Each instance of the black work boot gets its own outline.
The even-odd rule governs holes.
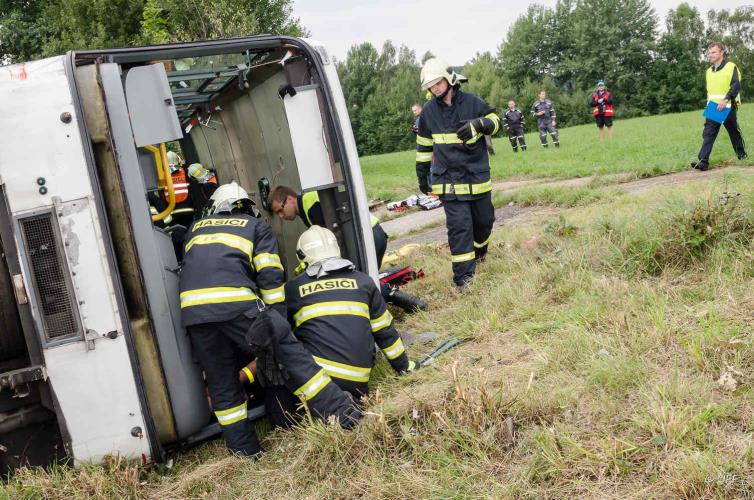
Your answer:
[[[692,162],[691,165],[692,168],[695,169],[702,171],[707,171],[709,168],[708,162],[703,160],[701,160],[697,162]]]
[[[738,160],[742,160],[748,158],[748,156],[746,152],[744,152],[737,155]]]

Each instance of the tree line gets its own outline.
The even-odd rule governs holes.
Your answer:
[[[698,10],[684,3],[669,11],[661,30],[659,17],[646,0],[560,0],[552,7],[533,5],[513,23],[496,51],[481,52],[459,69],[470,79],[466,87],[502,111],[512,97],[526,113],[540,88],[544,88],[555,103],[561,125],[581,124],[592,118],[586,104],[597,80],[604,78],[615,97],[617,118],[697,109],[704,105],[704,50],[710,40],[722,41],[741,68],[744,98],[754,90],[754,79],[745,76],[754,69],[754,6],[709,11],[704,20]],[[0,64],[16,63],[62,53],[72,49],[107,48],[223,38],[262,33],[308,36],[306,28],[293,16],[291,0],[0,0]],[[425,97],[418,84],[421,63],[433,55],[427,52],[418,61],[414,51],[387,41],[379,51],[368,42],[352,46],[345,59],[337,64],[360,154],[370,154],[404,150],[412,147],[410,104],[423,102]]]
[[[754,6],[708,11],[705,20],[697,9],[683,3],[668,12],[661,30],[659,17],[647,0],[560,0],[552,7],[533,5],[513,23],[495,53],[489,51],[478,53],[459,70],[470,80],[465,86],[502,112],[512,98],[526,114],[540,89],[545,89],[556,108],[560,127],[584,123],[593,119],[588,102],[598,80],[604,79],[614,96],[617,118],[702,109],[706,99],[704,72],[707,66],[704,55],[709,41],[722,41],[728,48],[728,54],[741,68],[744,100],[754,89],[754,80],[745,76],[754,70]],[[409,128],[412,121],[410,107],[413,102],[423,103],[426,95],[418,87],[420,65],[433,54],[426,53],[418,61],[415,53],[405,46],[398,48],[387,41],[379,51],[368,42],[352,46],[338,68],[360,154],[383,153],[413,148],[414,137]]]
[[[305,36],[309,34],[299,20],[292,15],[292,0],[29,0],[0,0],[0,63],[9,64],[56,55],[72,50],[108,48],[227,38],[236,36],[267,33]]]

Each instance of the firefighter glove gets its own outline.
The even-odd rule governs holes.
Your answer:
[[[468,121],[456,131],[456,135],[465,143],[481,134],[491,134],[495,129],[495,124],[491,119],[482,117]]]
[[[421,176],[417,179],[419,179],[419,188],[422,193],[426,195],[428,195],[431,191],[431,185],[430,185],[428,176]]]

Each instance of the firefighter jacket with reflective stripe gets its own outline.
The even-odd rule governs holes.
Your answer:
[[[351,270],[350,266],[338,271],[331,272],[321,278],[311,277],[306,272],[285,284],[286,302],[289,321],[297,338],[306,345],[316,361],[333,380],[346,391],[366,393],[371,370],[374,364],[375,342],[397,372],[407,371],[409,363],[402,341],[393,324],[393,319],[385,304],[379,289],[367,274]]]
[[[478,130],[476,136],[464,144],[455,132],[467,122],[482,117],[492,121],[493,129],[488,134],[493,135],[499,130],[500,121],[494,109],[474,94],[464,92],[455,87],[451,105],[447,105],[440,99],[434,98],[424,104],[419,120],[419,128],[417,136],[416,169],[417,176],[421,179],[427,177],[431,169],[432,191],[444,199],[474,199],[491,190],[490,170],[488,154],[483,135]]]
[[[525,122],[524,115],[519,108],[514,108],[513,110],[507,109],[505,113],[503,118],[503,122],[505,126],[510,127],[524,126]]]
[[[546,99],[543,101],[538,100],[534,102],[531,110],[531,114],[537,118],[538,122],[552,121],[556,118],[556,114],[555,109],[553,105],[549,100]],[[544,115],[537,115],[537,113],[544,111]]]
[[[310,191],[302,194],[297,197],[297,199],[299,210],[299,215],[306,226],[310,227],[313,225],[317,225],[322,227],[326,227],[318,192],[314,191]],[[379,222],[377,218],[370,215],[371,227],[377,226]]]
[[[277,243],[271,228],[267,222],[245,214],[236,213],[232,214],[219,214],[203,218],[193,223],[185,239],[185,250],[180,279],[180,301],[183,325],[188,326],[203,323],[227,321],[246,311],[260,307],[259,300],[269,305],[276,305],[284,313],[284,272],[278,253]]]
[[[720,66],[708,68],[706,74],[707,100],[719,103],[726,99],[730,101],[735,100],[739,105],[741,101],[740,91],[742,76],[736,65],[731,61],[724,60]]]
[[[593,116],[603,115],[606,117],[613,117],[614,113],[612,95],[607,89],[603,92],[596,91],[592,95],[592,99],[589,105],[594,107],[593,112]],[[598,102],[601,97],[603,99],[602,103]]]

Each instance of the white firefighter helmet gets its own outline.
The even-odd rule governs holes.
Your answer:
[[[209,179],[213,176],[211,172],[199,163],[192,163],[188,168],[188,175],[192,178],[198,182],[203,184],[209,181]]]
[[[177,171],[183,163],[183,161],[180,156],[176,153],[172,151],[167,151],[167,159],[168,163],[171,173],[173,173]]]
[[[468,81],[465,77],[455,72],[444,60],[437,58],[427,59],[422,68],[420,75],[422,89],[427,90],[437,83],[443,78],[447,80],[451,87],[461,82]]]
[[[332,258],[336,258],[340,257],[340,249],[336,238],[333,232],[326,228],[317,225],[313,225],[300,236],[297,243],[297,255],[300,261],[310,265]]]
[[[239,200],[246,200],[251,201],[246,191],[234,181],[219,186],[214,192],[210,198],[212,205],[209,212],[213,214],[224,212],[230,212],[238,205],[236,205]]]

